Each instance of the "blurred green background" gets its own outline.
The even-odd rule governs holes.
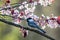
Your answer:
[[[0,22],[0,40],[50,40],[40,35],[33,32],[29,31],[29,35],[25,38],[23,38],[19,30],[19,28],[15,27],[12,26],[4,23]],[[56,15],[57,16],[59,16],[60,14],[60,0],[55,0],[55,2],[50,6],[45,7],[39,6],[41,5],[36,6],[36,9],[34,13],[39,16],[41,16],[41,14],[45,14],[45,16],[48,16],[52,13]],[[52,29],[47,27],[45,30],[46,30],[48,35],[49,35],[57,40],[60,40],[60,28]],[[18,2],[22,2],[26,0],[11,0],[11,2],[12,4]],[[27,26],[27,23],[24,24],[25,21],[21,23],[22,24],[20,25]],[[4,4],[1,0],[0,2],[0,6],[2,6],[2,4]],[[9,21],[12,19],[6,17],[5,16],[6,20],[10,20]],[[6,0],[2,0],[4,1]],[[1,19],[1,15],[0,17]],[[3,17],[2,16],[2,18],[3,18]]]

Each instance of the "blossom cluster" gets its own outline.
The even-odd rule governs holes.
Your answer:
[[[24,18],[26,20],[28,18],[33,18],[31,19],[35,20],[36,23],[41,26],[42,29],[45,29],[47,25],[48,26],[51,28],[55,28],[58,27],[58,26],[60,23],[59,19],[60,20],[58,17],[53,17],[53,15],[50,16],[52,17],[47,17],[49,16],[45,17],[43,13],[40,18],[39,16],[38,18],[38,16],[34,14],[35,8],[36,10],[36,5],[41,5],[45,7],[46,6],[50,5],[55,1],[53,0],[36,0],[38,1],[31,0],[27,1],[29,2],[25,1],[20,4],[24,4],[22,5],[20,5],[20,6],[16,8],[12,8],[12,6],[10,4],[10,0],[7,0],[5,4],[2,8],[7,8],[9,9],[1,10],[1,14],[4,15],[10,15],[14,17],[12,18],[14,23],[16,24],[20,24],[22,20],[19,18]],[[24,29],[23,28],[22,26],[21,31],[23,34],[22,34],[25,38],[28,34],[28,31]],[[18,9],[19,9],[19,10],[18,11]]]

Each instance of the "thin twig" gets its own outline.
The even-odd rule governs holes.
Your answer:
[[[20,3],[14,3],[18,5],[12,6],[11,7],[13,8],[18,7],[22,5],[25,5]],[[0,11],[3,10],[10,9],[8,8],[1,8]],[[14,4],[10,4],[13,5],[14,5]],[[27,2],[26,4],[28,4]]]
[[[3,14],[5,15],[1,14],[0,15],[4,17],[5,16],[13,18],[13,16],[9,15],[7,15]],[[16,17],[19,18],[21,20],[26,20],[23,18]]]

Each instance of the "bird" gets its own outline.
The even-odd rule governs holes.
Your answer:
[[[27,18],[28,27],[29,26],[33,28],[37,28],[41,33],[45,33],[47,32],[40,28],[39,27],[35,21],[31,18]]]

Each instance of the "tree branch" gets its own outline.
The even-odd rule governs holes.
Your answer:
[[[34,32],[43,36],[51,40],[55,40],[55,39],[51,37],[46,34],[42,33],[38,30],[29,28],[27,27],[23,27],[24,29]],[[12,22],[7,21],[3,19],[0,19],[1,22],[11,25],[21,28],[23,26],[16,24],[12,23]]]

